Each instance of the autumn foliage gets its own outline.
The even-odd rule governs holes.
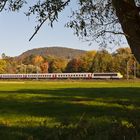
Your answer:
[[[63,58],[52,56],[46,56],[46,57],[39,55],[30,56],[21,61],[18,60],[18,62],[15,58],[9,57],[3,57],[0,61],[0,73],[49,73],[76,72],[119,72],[125,76],[126,76],[128,72],[130,75],[134,75],[135,72],[137,77],[139,77],[140,75],[140,66],[132,54],[130,49],[128,48],[120,48],[115,51],[116,52],[110,53],[106,50],[92,51],[88,51],[82,54],[77,57],[71,59],[67,58]]]

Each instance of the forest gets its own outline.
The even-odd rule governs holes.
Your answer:
[[[136,60],[134,56],[131,52],[130,48],[118,48],[115,52],[111,53],[108,51],[104,49],[96,51],[94,50],[90,51],[86,51],[80,55],[73,58],[62,58],[57,56],[51,55],[41,56],[43,55],[34,55],[32,54],[23,58],[24,59],[19,59],[15,57],[9,57],[7,56],[3,53],[0,60],[0,73],[4,74],[5,73],[53,73],[74,72],[120,72],[124,77],[131,78],[140,77],[140,66],[138,62]]]

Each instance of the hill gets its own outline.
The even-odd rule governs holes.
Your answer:
[[[33,55],[39,55],[44,57],[49,56],[53,56],[67,59],[71,59],[77,56],[84,54],[86,51],[82,50],[75,49],[62,47],[46,47],[42,48],[37,48],[30,50],[27,51],[18,56],[18,60],[19,58],[20,60],[30,56]]]

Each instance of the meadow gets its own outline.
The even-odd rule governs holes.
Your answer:
[[[67,80],[61,81],[57,81],[0,81],[0,140],[139,140],[140,138],[140,81],[72,81]]]

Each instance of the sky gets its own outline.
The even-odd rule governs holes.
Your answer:
[[[89,43],[78,39],[73,33],[72,29],[71,29],[64,27],[65,23],[69,21],[68,14],[70,17],[70,14],[71,10],[69,9],[65,11],[59,16],[59,21],[55,23],[53,28],[49,27],[47,23],[45,23],[34,38],[29,42],[29,38],[31,37],[34,32],[34,28],[36,24],[35,19],[26,17],[22,11],[14,13],[10,12],[5,12],[0,13],[0,56],[3,52],[4,53],[8,56],[17,56],[28,50],[30,50],[34,48],[38,48],[47,47],[58,46],[72,48],[86,50],[97,50],[99,45],[97,43],[93,42],[93,44],[89,46]]]

